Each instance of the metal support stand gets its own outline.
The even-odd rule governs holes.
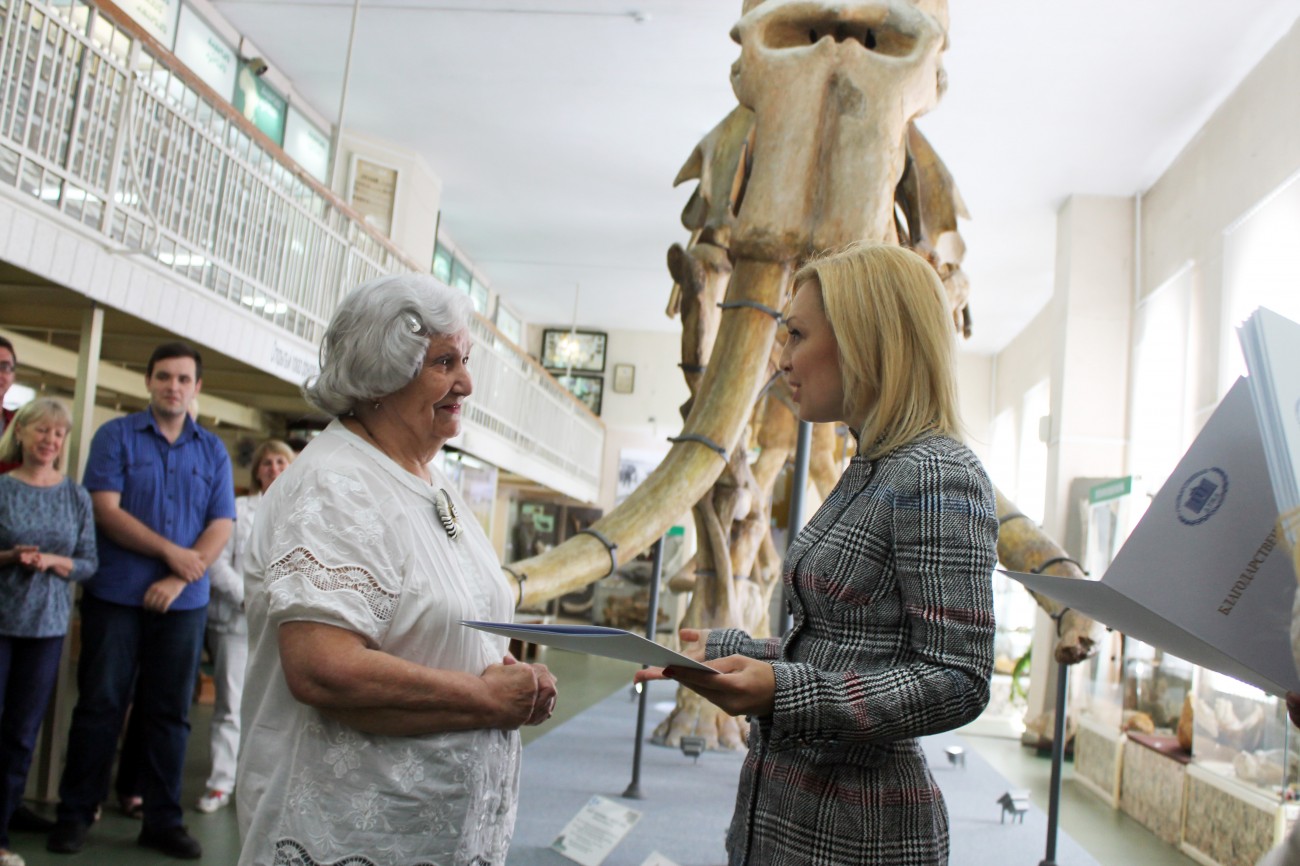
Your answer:
[[[1038,866],[1059,866],[1056,862],[1056,845],[1057,841],[1062,773],[1065,748],[1065,723],[1067,698],[1068,666],[1061,662],[1058,667],[1053,741],[1047,838],[1045,857]]]
[[[654,641],[656,636],[659,592],[662,575],[664,537],[659,537],[653,548],[652,573],[650,585],[646,636],[648,640]],[[645,684],[640,687],[633,764],[632,780],[621,796],[632,799],[643,799],[639,783],[647,699]]]
[[[794,461],[788,525],[787,550],[804,524],[803,512],[806,488],[808,482],[811,446],[812,423],[799,420]],[[789,603],[783,603],[778,621],[778,636],[784,636],[790,629]],[[783,601],[785,590],[782,586]]]

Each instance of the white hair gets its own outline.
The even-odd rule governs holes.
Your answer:
[[[303,384],[303,393],[308,402],[327,414],[338,417],[351,413],[359,404],[379,400],[401,389],[418,375],[431,336],[450,336],[467,330],[473,307],[468,297],[425,274],[409,273],[382,277],[364,283],[351,290],[337,308],[322,341],[320,352],[321,373]]]

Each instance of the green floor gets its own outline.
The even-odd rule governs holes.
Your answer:
[[[1189,866],[1195,862],[1164,843],[1135,822],[1070,782],[1070,769],[1067,765],[1062,801],[1061,827],[1104,865]],[[86,848],[78,855],[57,855],[45,852],[43,836],[14,835],[11,847],[25,858],[28,866],[70,866],[74,864],[152,866],[178,862],[135,845],[140,823],[122,816],[115,808],[107,808],[104,817],[92,828]],[[628,688],[635,665],[552,650],[545,659],[559,679],[560,697],[555,716],[545,724],[523,732],[526,745],[617,689]],[[204,847],[203,863],[215,866],[233,866],[238,858],[238,834],[233,806],[210,816],[193,811],[192,805],[201,794],[208,768],[206,743],[211,709],[201,705],[192,714],[193,730],[184,786],[187,826]],[[1012,740],[969,737],[972,746],[1016,787],[1031,788],[1036,805],[1046,810],[1051,763]],[[52,807],[40,807],[43,814],[52,815]]]

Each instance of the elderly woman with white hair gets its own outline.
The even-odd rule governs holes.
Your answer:
[[[508,620],[514,601],[491,546],[452,484],[430,463],[438,450],[460,431],[462,406],[472,392],[468,298],[423,275],[403,275],[367,282],[345,297],[324,335],[321,374],[303,388],[308,401],[335,418],[266,493],[246,556],[246,598],[250,648],[236,793],[243,848],[239,864],[504,864],[515,820],[520,754],[519,726],[546,720],[555,707],[555,680],[544,666],[515,662],[502,639],[458,625],[461,620]]]

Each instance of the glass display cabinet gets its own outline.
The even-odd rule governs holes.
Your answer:
[[[1123,640],[1121,681],[1122,695],[1122,712],[1120,728],[1123,733],[1118,775],[1117,806],[1166,842],[1175,845],[1180,843],[1187,770],[1192,755],[1180,742],[1177,732],[1184,705],[1190,695],[1198,669],[1190,663],[1145,643],[1127,637]]]
[[[1069,714],[1077,724],[1073,744],[1075,780],[1114,808],[1119,806],[1121,761],[1124,743],[1123,726],[1124,711],[1123,700],[1122,658],[1123,636],[1116,632],[1104,631],[1095,655],[1087,661],[1071,668]]]
[[[1095,656],[1071,670],[1070,715],[1077,723],[1074,741],[1075,779],[1114,808],[1120,807],[1123,759],[1127,741],[1125,731],[1135,725],[1143,732],[1154,733],[1154,725],[1127,698],[1127,684],[1130,676],[1125,655],[1126,640],[1122,634],[1108,631],[1102,634]],[[1095,578],[1103,575],[1140,518],[1147,501],[1139,482],[1132,475],[1120,478],[1104,479],[1090,487],[1084,508],[1085,534],[1082,563],[1086,571]]]
[[[1284,837],[1300,812],[1297,796],[1300,773],[1300,745],[1289,722],[1283,701],[1227,676],[1203,669],[1192,696],[1193,760],[1187,775],[1186,805],[1181,848],[1200,862],[1218,864],[1253,864]]]
[[[996,571],[993,575],[993,598],[995,627],[994,644],[994,671],[990,684],[990,701],[984,712],[969,727],[970,732],[983,736],[998,736],[1018,738],[1023,734],[1030,674],[1029,655],[1037,606],[1031,595],[1017,582]]]
[[[1124,709],[1126,728],[1143,732],[1172,734],[1176,731],[1185,700],[1192,690],[1195,666],[1148,644],[1129,638],[1124,641],[1123,659]]]

